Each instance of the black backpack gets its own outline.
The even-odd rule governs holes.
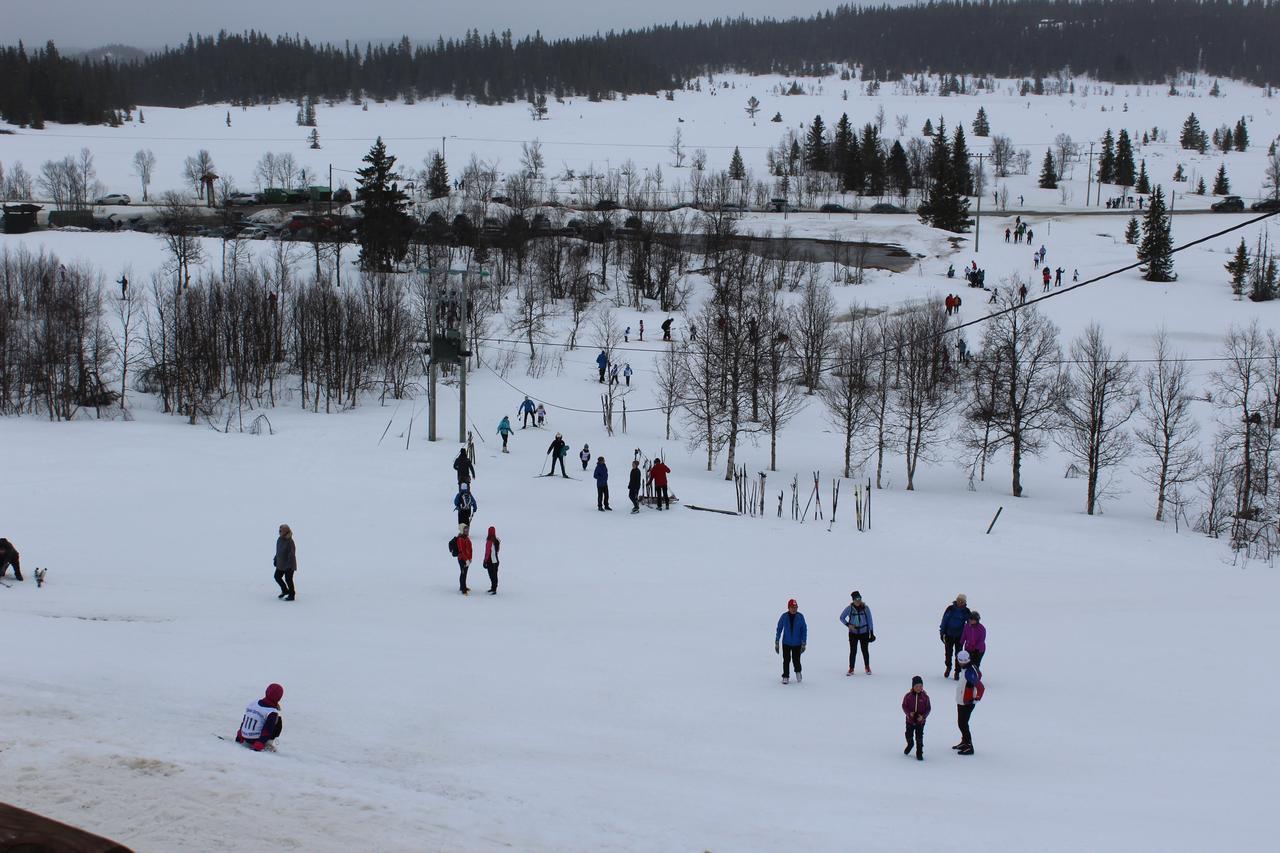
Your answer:
[[[455,558],[459,556],[459,552],[457,542],[457,537],[453,537],[448,542],[448,548],[451,555]]]

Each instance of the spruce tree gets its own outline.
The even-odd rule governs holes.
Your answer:
[[[834,172],[842,176],[847,172],[850,153],[856,146],[854,134],[847,114],[842,114],[834,130],[829,168]]]
[[[1056,189],[1058,177],[1056,173],[1054,160],[1051,150],[1047,150],[1043,161],[1042,168],[1039,179],[1039,187],[1045,189]]]
[[[1102,142],[1102,150],[1100,155],[1097,179],[1100,184],[1114,183],[1116,158],[1115,149],[1115,142],[1112,132],[1109,128],[1105,133]]]
[[[1136,217],[1131,216],[1130,220],[1128,221],[1124,235],[1126,243],[1136,246],[1141,235],[1140,225]]]
[[[1166,209],[1162,187],[1158,184],[1152,193],[1142,230],[1143,234],[1138,249],[1138,256],[1145,266],[1145,279],[1154,282],[1168,282],[1174,280],[1172,252],[1173,247],[1170,217]]]
[[[854,192],[860,194],[864,192],[866,187],[866,174],[861,150],[858,141],[857,135],[853,134],[850,138],[850,146],[846,164],[841,176],[842,180],[842,187],[845,191]]]
[[[972,125],[972,131],[976,137],[988,137],[990,133],[990,128],[987,116],[983,107],[980,107]]]
[[[919,206],[918,213],[923,223],[944,230],[960,233],[968,230],[968,203],[956,181],[952,152],[946,136],[945,124],[940,120],[933,142],[929,165],[929,177],[925,201]]]
[[[317,129],[313,128],[308,137],[309,148],[316,150],[321,148],[319,137]]]
[[[884,194],[885,184],[885,157],[879,132],[875,124],[869,123],[864,125],[860,145],[860,150],[866,182],[867,194],[878,196]]]
[[[728,170],[728,174],[731,179],[738,180],[743,180],[745,177],[745,166],[739,148],[735,147]]]
[[[1258,252],[1251,265],[1250,288],[1249,298],[1253,301],[1258,302],[1274,300],[1277,296],[1277,284],[1278,272],[1275,258],[1263,250]]]
[[[1175,182],[1184,182],[1186,179],[1183,164],[1177,163],[1172,180]]]
[[[1232,260],[1225,265],[1225,269],[1229,272],[1232,292],[1237,297],[1242,297],[1250,266],[1245,242],[1242,237]]]
[[[394,169],[396,158],[388,154],[383,140],[379,137],[363,161],[369,165],[357,170],[357,199],[362,202],[362,217],[358,230],[362,267],[367,270],[390,272],[407,253],[413,222],[408,212],[409,200],[398,184],[401,179]]]
[[[1195,194],[1201,195],[1205,195],[1207,191],[1205,182],[1202,176],[1198,180],[1197,185],[1195,190]]]
[[[973,185],[972,170],[963,127],[958,125],[952,140],[952,162],[955,184],[959,192],[963,195],[968,196],[973,194]]]
[[[927,118],[922,128],[922,135],[927,136],[933,136],[935,131],[930,118]]]
[[[807,135],[804,150],[804,162],[809,170],[821,172],[827,170],[827,153],[825,137],[825,127],[820,114],[814,118]]]
[[[1225,163],[1222,163],[1216,175],[1212,190],[1213,195],[1226,195],[1230,193],[1230,186],[1225,169]]]
[[[1142,194],[1149,194],[1151,190],[1150,183],[1145,167],[1145,158],[1140,162],[1139,173],[1135,185],[1135,192]]]
[[[1195,114],[1191,113],[1184,122],[1180,135],[1180,146],[1187,150],[1199,150],[1203,147],[1204,133]]]
[[[1114,174],[1114,183],[1126,187],[1133,186],[1135,179],[1135,168],[1133,148],[1127,130],[1123,129],[1119,133],[1116,149],[1116,160]]]
[[[886,163],[887,178],[890,188],[898,195],[903,198],[907,196],[911,188],[911,176],[909,162],[904,149],[899,140],[895,140],[890,150]]]
[[[429,195],[431,199],[446,197],[450,194],[450,182],[445,159],[440,152],[436,151],[433,155],[428,171],[427,183]]]
[[[1245,120],[1242,116],[1235,126],[1234,137],[1234,145],[1236,150],[1240,152],[1246,151],[1248,147],[1249,141],[1248,132]]]
[[[308,95],[304,107],[303,123],[305,126],[316,127],[316,99],[314,95]]]

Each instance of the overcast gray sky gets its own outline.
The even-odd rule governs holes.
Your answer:
[[[241,31],[251,28],[273,34],[297,32],[319,41],[391,39],[405,33],[416,40],[433,40],[437,34],[455,35],[475,26],[484,32],[509,28],[518,36],[540,29],[547,36],[571,35],[676,20],[689,21],[739,15],[789,17],[835,7],[839,0],[670,0],[471,0],[457,3],[440,0],[137,0],[6,0],[5,25],[0,34],[0,43],[12,44],[19,38],[30,44],[42,44],[51,37],[61,48],[88,48],[116,42],[149,48],[175,43],[193,32]]]

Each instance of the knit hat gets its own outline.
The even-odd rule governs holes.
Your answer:
[[[977,622],[980,621],[980,615],[978,611],[971,611],[969,615],[969,620]]]
[[[795,606],[798,607],[798,605],[795,599],[790,599],[787,604],[788,608]]]
[[[970,662],[970,656],[968,652],[961,650],[957,655],[956,659],[958,663],[962,664],[966,664]]]
[[[912,677],[912,684],[913,686],[917,684],[923,685],[923,680],[921,676],[917,675]]]
[[[861,600],[862,597],[859,591],[856,590],[851,593],[851,598],[854,600]]]
[[[270,705],[278,705],[284,694],[284,690],[282,686],[276,683],[273,683],[268,685],[265,691],[265,698]]]

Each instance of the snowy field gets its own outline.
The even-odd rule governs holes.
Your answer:
[[[853,529],[848,481],[835,525],[773,518],[778,487],[820,469],[827,491],[841,448],[815,400],[783,433],[766,518],[626,511],[625,476],[634,447],[666,455],[680,502],[732,509],[733,488],[682,440],[664,441],[661,413],[632,414],[627,434],[605,436],[596,409],[595,349],[578,348],[542,378],[475,370],[468,398],[478,433],[476,536],[494,524],[504,543],[499,595],[489,598],[477,557],[465,599],[445,543],[452,533],[456,415],[450,388],[442,392],[440,443],[425,442],[422,399],[322,416],[298,411],[296,399],[269,413],[275,436],[224,435],[161,415],[152,399],[134,396],[135,422],[0,420],[0,531],[22,550],[26,572],[48,565],[49,583],[0,589],[0,643],[10,650],[0,688],[0,769],[8,801],[105,834],[140,851],[473,851],[1056,850],[1197,851],[1268,847],[1280,745],[1270,720],[1280,692],[1262,668],[1280,582],[1273,565],[1235,560],[1223,542],[1152,521],[1151,490],[1125,467],[1101,516],[1085,516],[1083,480],[1063,478],[1068,462],[1055,448],[1024,467],[1027,498],[1010,498],[1007,456],[971,492],[958,448],[944,450],[906,493],[903,459],[891,456],[870,533]],[[126,163],[137,146],[154,147],[162,167],[153,189],[176,183],[180,158],[202,146],[239,177],[269,148],[353,166],[379,132],[402,160],[416,165],[438,134],[520,140],[542,134],[549,164],[658,163],[679,115],[687,138],[722,168],[734,146],[774,145],[783,126],[746,120],[741,103],[757,90],[767,117],[869,120],[876,109],[968,123],[979,105],[1038,162],[1056,132],[1094,139],[1108,126],[1177,128],[1193,108],[1206,129],[1251,115],[1252,150],[1226,159],[1241,194],[1259,194],[1265,145],[1280,129],[1262,92],[1223,81],[1226,98],[1167,98],[1161,88],[1118,87],[1115,98],[840,97],[840,80],[826,80],[823,95],[767,99],[765,79],[730,78],[734,90],[559,106],[536,127],[521,105],[481,109],[451,102],[321,108],[322,152],[307,152],[289,105],[238,112],[146,109],[146,125],[0,137],[0,160],[35,162],[90,143],[108,187],[136,194]],[[1176,255],[1177,283],[1156,286],[1129,272],[1045,302],[1065,344],[1096,320],[1114,348],[1144,358],[1160,325],[1187,356],[1213,358],[1232,322],[1280,330],[1277,305],[1232,301],[1222,264],[1255,226]],[[960,291],[963,321],[983,315],[983,296],[944,274],[976,257],[991,283],[1032,272],[1029,247],[1002,242],[1013,211],[984,220],[980,254],[910,217],[849,217],[837,226],[847,239],[890,239],[925,257],[905,273],[872,272],[868,285],[834,289],[841,305],[891,306]],[[1019,177],[1027,208],[1064,211],[1030,218],[1049,265],[1088,278],[1132,262],[1122,216],[1072,216],[1084,192],[1081,166],[1073,205]],[[937,619],[960,591],[988,625],[987,695],[972,718],[976,756],[955,757],[954,682],[943,679]],[[0,239],[0,247],[42,249],[138,279],[163,263],[159,239],[142,234],[41,233]],[[285,732],[276,755],[257,755],[220,741],[270,680],[284,684]],[[848,643],[836,617],[857,588],[875,614],[874,676],[845,677]],[[803,684],[780,685],[774,623],[793,596],[810,623]],[[903,757],[901,698],[919,673],[933,701],[922,763]],[[278,602],[270,571],[276,528],[290,523],[299,544],[298,601]],[[549,429],[517,431],[505,456],[493,431],[525,391],[549,403]],[[1176,161],[1209,178],[1220,160],[1176,151],[1176,142],[1142,150],[1154,181],[1167,182]],[[609,461],[615,513],[596,513],[593,483],[572,460],[584,442]],[[621,352],[637,371],[629,408],[651,407],[655,343],[633,340]],[[1248,217],[1187,213],[1174,218],[1174,241],[1182,244]],[[569,441],[575,480],[536,479],[555,430]],[[462,151],[515,164],[519,144],[449,140],[451,166]],[[751,472],[767,465],[768,441],[738,449]],[[656,329],[663,315],[619,310],[619,323]],[[784,225],[830,237],[826,218],[790,217]],[[758,218],[748,227],[781,232],[782,217]],[[1215,411],[1197,403],[1208,441]],[[1207,387],[1206,363],[1194,365],[1197,390]],[[506,344],[490,344],[481,355],[491,365]]]

